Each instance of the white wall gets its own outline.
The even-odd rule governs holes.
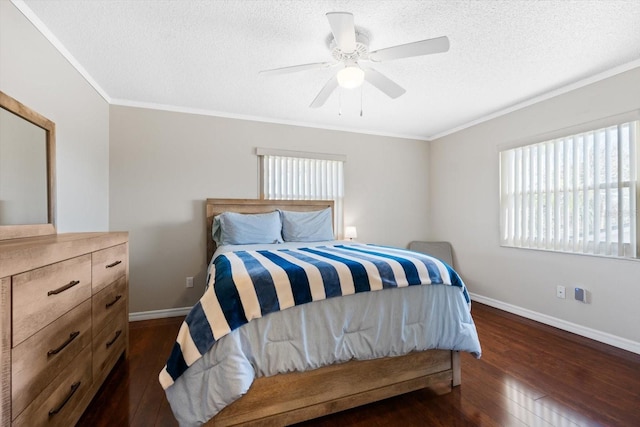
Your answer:
[[[498,145],[640,108],[640,67],[626,72],[431,142],[430,173],[429,180],[431,201],[430,222],[431,238],[448,240],[453,243],[457,266],[472,293],[546,316],[599,332],[606,338],[608,333],[631,349],[640,350],[640,261],[612,259],[499,247],[499,188]],[[586,305],[575,301],[569,289],[578,285],[591,292],[592,302]],[[567,300],[555,297],[556,284],[567,286]]]
[[[2,0],[0,4],[0,90],[56,123],[57,213],[57,232],[80,231],[108,231],[109,139],[109,105],[86,81],[12,3]]]
[[[130,230],[130,311],[137,312],[193,306],[203,292],[206,270],[204,200],[208,198],[258,198],[258,159],[255,153],[255,147],[265,147],[346,155],[345,174],[345,224],[358,226],[359,240],[406,246],[411,240],[424,239],[427,235],[428,195],[427,184],[429,152],[428,142],[224,118],[111,105],[110,123],[110,229]],[[185,289],[186,276],[195,276],[195,288]]]

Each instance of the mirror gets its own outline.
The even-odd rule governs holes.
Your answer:
[[[55,124],[11,97],[0,91],[0,240],[55,234]]]

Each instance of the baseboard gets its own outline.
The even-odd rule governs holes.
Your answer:
[[[619,348],[638,354],[640,354],[640,343],[580,325],[560,319],[540,313],[474,293],[470,293],[472,301],[480,303],[545,324],[588,338]]]
[[[138,321],[174,317],[181,317],[187,315],[191,309],[191,307],[184,307],[180,308],[177,308],[139,312],[129,313],[129,322],[133,322]]]

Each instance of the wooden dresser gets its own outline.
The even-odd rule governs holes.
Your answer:
[[[99,233],[71,233],[0,241],[0,426],[74,426],[120,356],[128,354],[128,233],[124,232]]]

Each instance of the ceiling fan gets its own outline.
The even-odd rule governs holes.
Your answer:
[[[317,108],[322,106],[334,90],[339,86],[350,89],[360,86],[365,80],[393,99],[405,94],[406,90],[390,79],[366,64],[368,62],[381,62],[404,58],[444,52],[449,51],[449,39],[445,36],[400,45],[369,52],[367,35],[362,32],[356,31],[353,14],[346,12],[330,12],[326,14],[333,36],[330,47],[334,61],[305,64],[260,71],[265,75],[275,75],[321,68],[329,68],[343,64],[343,66],[323,87],[310,105],[311,108]]]

